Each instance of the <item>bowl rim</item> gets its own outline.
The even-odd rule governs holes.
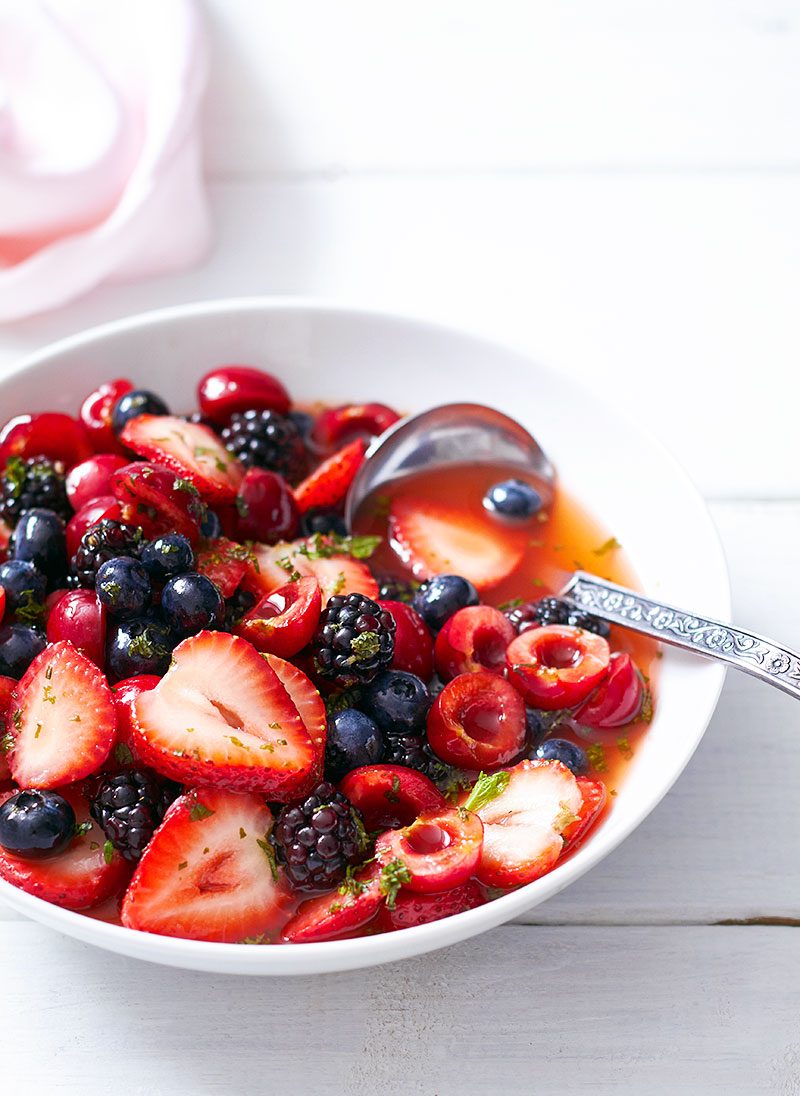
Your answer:
[[[654,796],[648,796],[609,841],[591,841],[543,877],[475,909],[422,925],[362,938],[277,946],[251,947],[149,934],[95,919],[84,912],[69,911],[23,891],[0,878],[0,895],[12,908],[70,936],[116,952],[165,965],[225,973],[261,975],[302,975],[367,967],[447,946],[505,923],[539,903],[538,892],[546,887],[548,898],[560,892],[620,845],[658,805],[686,767],[704,734],[719,699],[727,670],[721,663],[706,663],[706,684],[703,708],[697,713],[695,737],[685,746],[685,757]],[[356,322],[374,320],[414,327],[421,333],[466,339],[490,352],[510,354],[555,377],[555,371],[537,360],[529,351],[467,328],[380,308],[306,296],[253,296],[209,299],[145,311],[97,325],[49,343],[12,363],[0,375],[0,392],[7,380],[35,370],[42,363],[84,346],[200,315],[283,312],[344,316]],[[724,620],[730,616],[730,584],[727,563],[720,538],[701,493],[678,459],[644,425],[614,407],[614,414],[659,453],[683,488],[698,503],[706,523],[704,553],[706,565],[715,572],[717,581],[709,611]],[[557,376],[560,387],[579,392],[601,408],[608,403],[592,389],[572,379]]]

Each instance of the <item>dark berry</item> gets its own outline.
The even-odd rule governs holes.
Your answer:
[[[541,496],[531,485],[519,479],[509,479],[490,486],[483,500],[484,509],[509,521],[526,521],[539,512],[543,503]]]
[[[577,627],[597,634],[605,638],[611,633],[608,623],[587,613],[568,601],[554,597],[546,597],[534,602],[528,602],[507,610],[505,614],[519,635],[529,628],[547,626],[556,624]]]
[[[225,628],[230,631],[239,623],[244,615],[256,604],[257,598],[252,592],[239,588],[225,603]]]
[[[115,435],[119,436],[127,422],[143,414],[160,415],[169,415],[169,409],[162,399],[147,390],[133,390],[121,396],[114,406],[112,413],[112,428]]]
[[[33,615],[34,619],[41,615],[41,608],[46,592],[46,581],[32,563],[20,560],[9,560],[0,564],[0,585],[4,589],[6,597],[6,612],[20,612],[24,616]]]
[[[344,685],[369,682],[391,663],[394,651],[395,622],[392,615],[363,594],[353,593],[330,598],[320,618],[314,641],[316,667],[321,676],[335,680]]]
[[[99,785],[92,799],[90,810],[92,816],[101,828],[106,837],[125,859],[132,861],[138,860],[164,816],[165,812],[178,793],[178,786],[160,778],[150,771],[130,769],[105,777]]]
[[[143,674],[164,675],[169,665],[174,638],[168,625],[150,618],[141,619],[120,622],[111,632],[107,646],[106,666],[109,679],[117,681]]]
[[[47,578],[51,589],[63,583],[66,576],[67,564],[65,527],[62,518],[52,510],[42,509],[33,509],[24,511],[11,538],[11,555],[15,559],[33,563],[39,572]]]
[[[288,417],[294,422],[297,427],[299,432],[304,439],[308,439],[314,426],[315,421],[313,416],[307,412],[295,410],[289,412]]]
[[[96,590],[98,598],[110,614],[120,620],[129,619],[140,616],[151,602],[152,589],[148,573],[139,561],[126,557],[118,557],[108,561],[101,566],[96,575]]]
[[[290,484],[296,484],[305,475],[307,460],[305,445],[296,423],[291,419],[271,410],[248,410],[231,415],[230,424],[220,433],[224,444],[245,466],[262,468],[281,474]]]
[[[418,676],[404,671],[388,670],[380,675],[364,689],[361,703],[365,711],[386,732],[395,735],[418,734],[424,726],[431,703],[431,697],[427,686]]]
[[[222,534],[221,522],[215,511],[207,509],[200,527],[200,533],[205,538],[213,540],[219,538]]]
[[[172,623],[175,630],[187,636],[194,634],[204,629],[218,629],[223,625],[225,618],[225,603],[217,586],[207,576],[191,572],[171,578],[163,588],[161,599],[161,609],[166,618]]]
[[[336,713],[329,718],[326,744],[325,765],[326,775],[332,780],[338,781],[352,769],[382,762],[385,750],[385,742],[383,734],[375,722],[362,712],[354,708],[347,708]]]
[[[316,534],[333,534],[337,536],[346,536],[348,532],[344,519],[341,515],[334,511],[315,508],[311,508],[303,515],[301,523],[301,533],[307,537]]]
[[[552,713],[543,712],[530,708],[526,708],[526,745],[529,750],[534,749],[539,745],[548,732],[548,720],[545,718]]]
[[[67,521],[73,512],[66,494],[64,469],[62,464],[41,456],[26,459],[15,457],[10,457],[0,480],[0,515],[10,527],[14,527],[23,512],[30,509],[41,508],[52,510]]]
[[[439,575],[422,584],[411,603],[431,630],[439,631],[449,618],[462,608],[479,605],[479,596],[473,584],[463,577],[455,575]]]
[[[23,859],[42,859],[55,856],[65,850],[75,835],[76,818],[72,806],[61,796],[52,791],[22,790],[13,795],[0,806],[0,845],[10,853]]]
[[[45,636],[37,629],[21,624],[11,624],[0,627],[0,675],[20,679],[30,664],[46,645]]]
[[[349,800],[329,783],[325,782],[319,784],[303,802],[282,809],[277,819],[272,838],[279,857],[291,882],[299,889],[313,889],[331,887],[343,878],[348,865],[355,863],[362,855],[364,847],[364,826],[360,815],[352,806]]]
[[[414,734],[412,735],[387,735],[387,743],[384,763],[400,765],[419,771],[435,782],[443,779],[447,775],[448,769],[433,753],[429,745],[425,734]]]
[[[377,579],[379,587],[379,599],[400,601],[407,604],[411,604],[415,595],[420,588],[420,583],[415,581],[392,576],[382,576]]]
[[[559,760],[577,776],[588,772],[588,760],[586,752],[578,745],[564,739],[553,738],[548,739],[536,748],[533,755],[536,759],[549,760]]]
[[[193,570],[195,560],[191,544],[185,536],[176,533],[166,534],[146,543],[141,550],[141,563],[153,580],[161,582],[173,576]]]
[[[111,559],[123,556],[136,559],[140,556],[143,539],[141,528],[110,519],[104,519],[85,532],[72,561],[72,579],[74,585],[90,588],[94,587],[97,572],[104,563]]]

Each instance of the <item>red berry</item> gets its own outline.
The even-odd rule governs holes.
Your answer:
[[[295,495],[300,511],[304,513],[315,508],[336,508],[345,498],[352,482],[362,463],[367,446],[361,438],[345,446],[323,462],[295,488]]]
[[[630,655],[624,652],[616,652],[611,655],[607,674],[595,691],[576,711],[574,717],[580,724],[599,729],[610,729],[620,727],[635,720],[641,712],[644,689],[643,680]]]
[[[503,676],[505,670],[505,659],[506,649],[516,635],[513,627],[504,614],[489,606],[480,605],[461,609],[448,619],[437,637],[435,647],[436,670],[441,679],[446,682],[460,674],[483,670]]]
[[[383,764],[361,767],[353,770],[344,777],[338,787],[361,814],[368,831],[394,829],[410,825],[423,811],[440,810],[447,806],[444,796],[428,777],[404,766]]]
[[[161,679],[157,676],[144,674],[121,680],[111,688],[117,719],[117,744],[113,753],[116,761],[122,765],[141,763],[141,759],[136,751],[132,727],[133,707],[140,694],[156,687]]]
[[[602,817],[608,802],[608,794],[606,786],[601,782],[592,780],[585,776],[578,776],[576,780],[584,802],[578,811],[575,820],[563,830],[561,835],[567,848],[571,851],[581,843]]]
[[[572,707],[584,700],[600,682],[608,670],[610,654],[608,643],[603,637],[574,627],[558,625],[526,630],[509,645],[506,656],[509,679],[522,694],[528,704],[538,709],[557,710]]]
[[[87,503],[102,496],[106,496],[112,493],[110,487],[112,473],[123,467],[128,463],[125,457],[104,451],[73,467],[66,477],[66,490],[69,501],[74,511],[78,511]]]
[[[409,891],[399,891],[393,909],[384,904],[379,915],[378,923],[382,931],[393,931],[433,922],[477,907],[487,902],[483,890],[474,879],[447,891],[428,894],[420,894]]]
[[[201,412],[206,418],[220,425],[227,425],[232,414],[250,409],[261,410],[272,410],[285,415],[290,408],[290,398],[284,386],[273,376],[256,368],[242,365],[229,365],[216,368],[205,375],[198,384],[198,400]]]
[[[82,424],[70,416],[57,412],[47,412],[34,415],[22,415],[9,420],[0,432],[0,468],[4,468],[9,458],[13,456],[24,458],[35,456],[45,456],[61,462],[68,469],[92,456],[92,449]]]
[[[400,416],[393,410],[385,405],[376,402],[362,405],[344,405],[324,411],[315,422],[311,435],[315,444],[322,450],[330,450],[356,437],[371,437],[378,436],[399,420]]]
[[[133,385],[128,379],[118,379],[102,384],[87,396],[80,409],[80,417],[92,445],[98,453],[107,452],[124,453],[113,431],[111,424],[112,413],[114,406],[121,396],[133,389]]]
[[[378,862],[385,866],[400,858],[408,870],[409,878],[402,885],[419,894],[444,891],[466,882],[474,873],[480,860],[483,841],[483,825],[477,814],[460,808],[446,808],[423,812],[411,825],[403,829],[389,830],[379,836],[375,845],[375,852]]]
[[[64,592],[54,604],[47,619],[47,638],[49,643],[56,643],[63,640],[68,641],[101,669],[105,666],[105,646],[106,630],[105,611],[93,589],[79,589]]]
[[[312,577],[303,577],[287,584],[266,596],[242,618],[235,631],[260,651],[275,654],[283,658],[290,658],[304,648],[312,640],[322,609],[322,601],[319,583]]]
[[[11,538],[12,530],[3,519],[0,519],[0,561],[4,561],[7,557],[9,543]]]
[[[310,899],[302,903],[297,912],[283,929],[280,939],[281,943],[305,943],[325,941],[352,934],[373,920],[385,899],[380,887],[380,867],[372,863],[354,875],[355,886],[341,893],[338,889]]]
[[[270,544],[294,538],[299,530],[299,511],[290,487],[283,477],[274,472],[254,467],[246,472],[237,492],[236,507],[238,513],[237,540],[253,540]]]
[[[164,466],[147,462],[137,461],[125,465],[111,475],[111,491],[120,502],[133,510],[132,524],[140,525],[149,518],[148,533],[173,531],[183,534],[194,544],[200,538],[200,526],[205,515],[205,507],[194,484]]]
[[[10,677],[0,676],[0,736],[5,735],[9,730],[8,724],[10,721],[11,707],[18,681]],[[10,780],[11,776],[5,750],[0,750],[0,784]]]
[[[429,680],[433,673],[433,642],[430,633],[421,616],[408,604],[393,600],[381,600],[377,603],[392,614],[396,623],[394,655],[391,664],[391,668],[415,674],[425,681]]]
[[[519,694],[508,682],[494,674],[483,672],[461,674],[447,684],[435,701],[428,715],[427,728],[430,745],[437,756],[449,764],[474,770],[495,768],[509,762],[519,755],[524,746],[526,731],[525,705]]]
[[[187,480],[195,486],[203,499],[215,506],[233,501],[244,474],[244,468],[236,458],[231,455],[214,432],[202,424],[185,421],[174,416],[143,414],[128,421],[120,434],[123,443],[145,460],[167,468],[181,478]]]
[[[110,495],[90,500],[72,517],[67,525],[66,534],[67,555],[71,559],[75,554],[82,538],[86,531],[103,519],[123,521],[122,509],[118,500]]]

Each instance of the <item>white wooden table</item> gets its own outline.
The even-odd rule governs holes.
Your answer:
[[[220,295],[309,293],[432,316],[494,335],[612,395],[675,449],[706,495],[728,551],[737,618],[754,629],[799,644],[800,475],[797,446],[800,333],[800,4],[795,0],[573,0],[568,6],[510,0],[410,0],[400,7],[363,2],[214,0],[208,4],[215,66],[206,119],[217,242],[206,266],[179,276],[101,291],[61,311],[0,330],[0,365],[55,337],[140,309]],[[0,1091],[96,1096],[224,1096],[257,1093],[459,1093],[792,1094],[800,1092],[800,739],[800,711],[791,700],[742,676],[730,676],[709,732],[684,777],[640,829],[593,873],[519,922],[431,957],[361,973],[276,983],[183,973],[117,958],[62,938],[0,906]]]

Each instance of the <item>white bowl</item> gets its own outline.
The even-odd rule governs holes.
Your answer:
[[[99,383],[123,375],[161,394],[177,411],[192,407],[196,380],[215,364],[238,362],[263,366],[281,377],[296,398],[336,402],[378,400],[412,411],[455,399],[488,403],[517,417],[535,434],[558,467],[562,481],[621,539],[647,593],[725,620],[730,612],[726,564],[716,532],[701,498],[677,463],[641,426],[546,369],[508,349],[456,331],[395,316],[293,300],[247,299],[204,303],[150,313],[106,325],[54,344],[21,362],[0,381],[2,416],[57,408],[75,413],[81,397]],[[70,936],[123,954],[178,967],[217,972],[266,975],[304,974],[364,967],[433,950],[495,927],[553,896],[604,858],[650,813],[681,773],[697,746],[713,712],[725,674],[721,665],[665,648],[655,718],[602,827],[571,858],[544,877],[482,907],[431,924],[362,939],[288,946],[260,947],[190,941],[143,933],[100,922],[42,901],[0,880],[0,897],[15,909]],[[643,383],[642,421],[648,417]]]

